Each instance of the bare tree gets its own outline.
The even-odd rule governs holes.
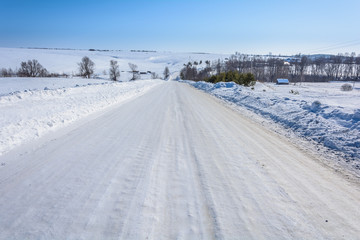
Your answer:
[[[313,64],[313,75],[316,76],[322,76],[324,72],[325,69],[326,59],[322,57],[321,58],[315,59],[314,63]]]
[[[304,82],[304,78],[305,80],[304,76],[307,71],[308,61],[309,61],[307,57],[306,56],[302,56],[299,64],[300,78],[300,82]]]
[[[218,59],[218,60],[215,64],[216,74],[220,74],[222,69],[220,59]]]
[[[180,78],[184,80],[197,80],[197,74],[198,76],[197,68],[194,66],[193,66],[191,62],[188,62],[188,64],[184,64],[184,68],[180,71]]]
[[[205,63],[207,68],[211,68],[211,64],[210,66],[211,62],[208,60],[206,60]]]
[[[255,76],[255,79],[264,81],[265,79],[265,73],[266,73],[265,69],[265,65],[266,63],[264,59],[260,57],[254,59],[253,68],[253,72]]]
[[[327,79],[331,80],[335,80],[333,78],[335,77],[336,73],[336,68],[335,64],[331,63],[326,63],[324,69],[324,71],[327,77]]]
[[[29,60],[26,62],[21,62],[21,66],[18,72],[18,75],[24,77],[44,77],[48,75],[48,73],[47,71],[37,60],[33,59],[34,60]]]
[[[6,68],[2,68],[0,74],[1,77],[8,77],[8,72]]]
[[[14,71],[10,68],[6,69],[7,68],[2,68],[0,74],[0,76],[5,77],[11,77],[15,75]]]
[[[269,58],[267,61],[267,76],[270,81],[271,82],[275,82],[278,77],[286,77],[288,73],[287,72],[285,67],[284,69],[284,61],[280,59],[276,58]]]
[[[81,62],[79,64],[78,62],[79,68],[80,76],[83,76],[85,78],[89,78],[93,75],[94,71],[94,69],[95,65],[93,61],[91,61],[89,57],[85,56],[86,57],[83,57]]]
[[[151,73],[151,78],[154,79],[158,79],[161,77],[157,76],[159,75],[154,72]]]
[[[169,75],[170,77],[170,72],[168,67],[166,66],[163,73],[165,81],[167,78],[168,80]]]
[[[120,76],[120,72],[118,62],[114,60],[110,60],[110,67],[109,71],[110,79],[114,81],[117,81]]]
[[[355,66],[355,59],[356,55],[355,52],[352,52],[350,56],[350,54],[347,54],[347,56],[344,62],[344,75],[345,79],[349,79],[353,78],[354,74]]]
[[[135,80],[140,78],[139,71],[138,72],[138,67],[137,65],[132,63],[128,63],[129,66],[133,75],[131,79],[129,80]]]
[[[355,71],[354,75],[355,79],[354,81],[353,88],[355,88],[355,80],[359,81],[360,79],[360,54],[359,56],[355,58],[355,65],[354,69],[355,67],[354,71]]]
[[[355,70],[354,68],[355,73],[354,73],[356,80],[360,80],[360,54],[359,56],[355,58],[355,68],[354,66]]]
[[[343,72],[343,55],[339,53],[339,54],[333,57],[333,62],[335,74],[335,78],[336,80],[340,80],[341,76],[342,78]]]
[[[225,61],[225,71],[237,71],[239,70],[238,65],[239,67],[239,61],[236,56],[237,55],[234,55],[230,56],[230,57],[226,63]]]

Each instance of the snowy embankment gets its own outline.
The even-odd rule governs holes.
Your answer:
[[[8,95],[11,94],[15,94],[22,91],[27,91],[32,90],[30,91],[41,90],[52,90],[62,88],[76,87],[89,85],[93,85],[105,83],[109,83],[109,80],[79,78],[34,78],[12,77],[10,78],[0,78],[0,96]]]
[[[46,86],[50,80],[44,80],[42,85],[38,82],[38,88],[43,90],[30,90],[26,88],[26,84],[23,85],[12,83],[7,95],[5,88],[1,89],[0,100],[0,155],[23,143],[28,142],[41,136],[51,131],[59,128],[86,116],[90,114],[130,99],[143,94],[155,86],[164,82],[160,80],[151,80],[117,83],[106,81],[90,83],[80,79],[75,80],[63,79],[56,79],[57,83],[69,81],[66,84],[75,84],[74,87],[57,87],[53,85]],[[17,79],[17,83],[24,83],[21,79]],[[14,92],[10,90],[14,88],[18,90]]]
[[[75,130],[65,134],[51,133],[51,140],[36,144],[32,148],[22,147],[0,158],[0,239],[153,239],[157,240],[180,239],[238,239],[274,239],[278,240],[299,239],[357,239],[360,234],[360,192],[358,180],[352,181],[337,172],[324,166],[311,155],[290,144],[287,140],[227,108],[209,95],[196,90],[185,84],[168,82],[158,86],[141,97],[115,108],[83,124],[74,124]]]
[[[342,92],[339,87],[344,83],[305,83],[298,85],[279,86],[272,84],[267,84],[257,83],[254,89],[240,86],[232,82],[212,84],[212,83],[185,81],[193,86],[220,98],[252,111],[285,127],[292,130],[297,135],[312,140],[325,146],[344,156],[347,162],[351,164],[355,169],[360,169],[360,89],[356,88],[351,92]]]

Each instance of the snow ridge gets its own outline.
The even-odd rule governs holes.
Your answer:
[[[164,82],[160,80],[146,80],[141,81],[118,83],[113,83],[91,84],[82,86],[76,85],[77,87],[52,89],[45,87],[44,90],[31,90],[17,91],[0,97],[0,155],[23,143],[40,137],[49,132],[64,126],[88,115],[138,96],[142,95],[152,88]]]
[[[350,163],[355,169],[360,169],[360,109],[350,109],[339,106],[334,106],[322,103],[309,97],[301,97],[290,94],[284,94],[278,95],[262,91],[255,91],[231,82],[226,83],[222,82],[214,84],[205,82],[184,81],[196,88],[200,89],[217,97],[225,100],[252,111],[264,117],[282,125],[284,128],[290,129],[298,135],[322,144],[326,147],[341,153],[345,156],[346,162]],[[257,83],[257,88],[261,87],[261,83]]]

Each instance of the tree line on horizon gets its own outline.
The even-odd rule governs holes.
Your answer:
[[[49,73],[47,69],[42,66],[36,59],[21,62],[20,67],[15,70],[3,68],[0,71],[0,77],[68,77],[68,74]],[[94,77],[95,64],[88,56],[84,56],[78,64],[78,73],[74,76],[80,76],[84,78],[90,78]],[[110,80],[119,81],[120,75],[120,69],[117,61],[113,60],[110,60],[110,66],[108,72],[109,76]],[[129,81],[140,79],[140,73],[137,65],[132,63],[128,63],[130,70],[131,68],[132,77]],[[170,74],[170,69],[166,66],[163,73],[165,79],[169,78]],[[152,79],[160,79],[160,76],[154,72],[151,72]],[[108,73],[105,70],[104,74]]]
[[[360,81],[360,55],[356,56],[355,53],[348,54],[328,55],[308,56],[299,54],[292,57],[262,56],[257,56],[237,53],[224,60],[209,61],[205,61],[205,66],[197,61],[184,64],[180,75],[181,79],[200,81],[208,81],[212,82],[224,79],[220,81],[225,81],[234,80],[231,78],[234,74],[252,74],[256,80],[266,82],[274,82],[279,78],[286,78],[293,82],[314,82],[337,81]]]
[[[199,64],[196,60],[194,63],[189,62],[183,66],[180,72],[180,78],[184,80],[203,81],[212,83],[223,82],[234,82],[240,85],[251,86],[255,84],[255,75],[249,72],[245,73],[246,72],[241,72],[231,69],[227,69],[223,68],[224,63],[219,60],[212,65],[211,66],[210,61],[205,61],[206,66],[204,68],[198,69]]]
[[[290,57],[250,55],[237,53],[228,58],[211,62],[208,60],[204,62],[200,61],[189,62],[180,70],[180,78],[188,80],[213,82],[226,81],[233,81],[243,85],[250,85],[252,81],[274,82],[279,78],[286,78],[293,82],[305,82],[338,81],[360,81],[360,55],[356,56],[356,53],[346,54],[309,56],[300,54]],[[0,77],[68,77],[67,74],[50,73],[35,59],[22,62],[19,67],[15,70],[3,68],[0,71]],[[74,76],[79,76],[89,78],[94,76],[95,64],[91,59],[85,56],[78,64],[79,72]],[[108,72],[111,80],[118,81],[120,76],[119,66],[116,60],[111,60]],[[129,63],[129,67],[132,74],[131,80],[135,80],[140,78],[137,64]],[[165,80],[170,76],[170,70],[166,67],[163,73]],[[151,78],[155,79],[160,78],[156,73],[151,72]]]

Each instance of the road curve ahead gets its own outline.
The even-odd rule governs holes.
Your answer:
[[[0,239],[250,239],[358,239],[360,235],[360,196],[359,185],[348,181],[291,144],[287,140],[276,135],[226,107],[212,97],[185,84],[174,82],[167,82],[154,88],[144,95],[122,105],[58,136],[54,133],[53,138],[40,144],[35,143],[31,150],[19,149],[1,157],[0,176]]]

